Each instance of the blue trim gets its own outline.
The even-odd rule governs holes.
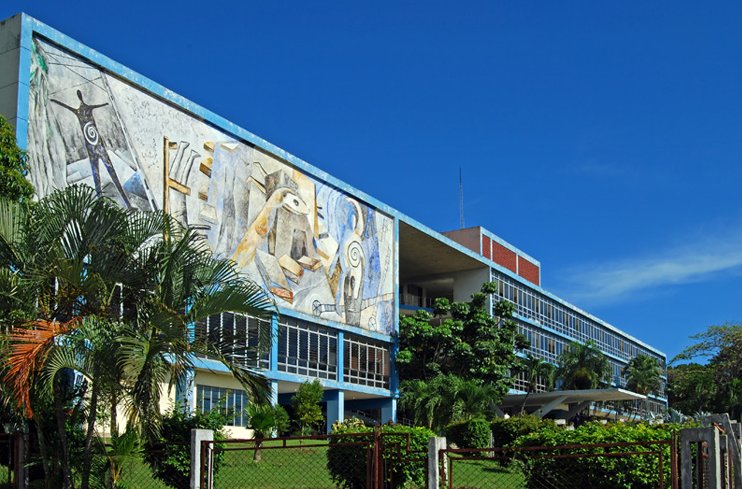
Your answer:
[[[347,391],[351,391],[384,397],[391,397],[390,390],[347,383],[341,383],[335,380],[321,379],[317,379],[325,389],[335,389]],[[316,380],[314,378],[283,372],[265,372],[266,376],[272,380],[278,380],[296,383],[301,383]]]
[[[484,228],[480,227],[481,234],[496,242],[511,251],[537,265],[540,270],[541,266],[540,261],[534,258],[488,230]]]
[[[372,338],[384,342],[390,343],[394,341],[392,336],[368,330],[362,328],[324,319],[308,314],[278,306],[279,315],[306,321],[341,331],[346,331],[354,334]]]
[[[33,19],[24,13],[20,14],[20,36],[18,78],[18,91],[16,105],[16,137],[18,146],[25,151],[28,146],[28,131],[30,88],[30,74],[32,42],[32,29],[31,20]]]
[[[395,216],[394,221],[394,241],[393,254],[394,262],[393,260],[394,268],[394,298],[393,302],[394,308],[393,316],[394,324],[394,334],[396,337],[399,333],[399,309],[401,301],[400,296],[400,284],[399,277],[400,273],[399,262],[399,218]]]
[[[345,359],[344,354],[345,350],[344,345],[344,339],[345,335],[343,331],[338,331],[337,334],[336,353],[337,359],[336,357],[338,384],[343,385],[344,383],[344,367]]]
[[[423,310],[431,313],[432,315],[433,310],[434,309],[420,306],[415,306],[403,304],[399,304],[398,309],[405,310],[414,311]]]

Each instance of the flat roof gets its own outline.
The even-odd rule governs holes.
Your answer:
[[[620,388],[604,388],[602,389],[570,390],[560,390],[545,392],[526,394],[509,394],[505,395],[502,402],[500,403],[502,407],[520,407],[525,402],[525,406],[542,406],[554,401],[565,398],[559,402],[562,404],[573,404],[587,401],[596,402],[638,400],[645,400],[648,396]]]

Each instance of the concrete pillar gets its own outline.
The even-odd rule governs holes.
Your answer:
[[[444,437],[429,437],[428,454],[428,481],[427,489],[440,489],[441,478],[440,475],[440,450],[445,449],[447,445],[446,438]],[[447,477],[447,460],[444,460],[444,473]]]
[[[337,331],[337,350],[336,354],[337,374],[337,380],[340,384],[344,382],[344,368],[345,362],[344,351],[345,353],[344,344],[344,331]]]
[[[214,432],[212,430],[200,429],[192,429],[191,434],[190,453],[191,453],[190,476],[190,489],[210,489],[213,484],[213,477],[211,471],[210,456],[211,458],[210,450],[206,455],[209,461],[207,469],[208,476],[207,481],[207,486],[202,487],[201,472],[202,463],[201,459],[202,453],[201,454],[202,441],[213,441]]]
[[[383,399],[381,402],[381,423],[396,422],[397,416],[396,407],[397,409],[397,400],[393,398]]]
[[[196,409],[195,388],[195,371],[191,368],[186,371],[183,377],[176,385],[176,406],[179,408],[183,408],[186,412],[190,414],[194,413]]]
[[[329,390],[325,392],[325,396],[327,416],[326,423],[326,432],[330,433],[332,429],[332,425],[337,421],[343,421],[345,416],[344,413],[344,391],[340,390]]]
[[[691,448],[692,443],[699,446],[699,453],[695,460],[700,460],[707,455],[707,460],[703,469],[707,475],[709,487],[715,489],[721,487],[721,475],[720,440],[719,431],[714,427],[702,428],[683,429],[680,433],[680,463],[681,486],[689,488],[693,486],[693,473],[692,468],[694,463]],[[705,451],[703,447],[705,444]]]
[[[270,382],[270,403],[273,407],[279,404],[278,400],[279,392],[278,381],[272,380]]]
[[[273,315],[271,319],[271,341],[270,354],[269,361],[270,371],[274,372],[278,371],[278,367],[279,335],[280,328],[277,315]]]

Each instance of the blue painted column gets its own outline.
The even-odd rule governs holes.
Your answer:
[[[324,394],[326,405],[327,416],[326,425],[326,432],[330,434],[333,425],[336,421],[340,421],[344,420],[344,391],[340,390],[327,390]]]
[[[271,319],[271,344],[270,349],[269,368],[270,372],[274,372],[278,371],[279,340],[279,328],[278,315],[274,314]]]
[[[381,408],[381,423],[396,422],[397,416],[397,399],[392,398],[382,400],[380,408]]]
[[[344,365],[345,361],[344,356],[344,331],[337,331],[337,347],[336,358],[337,368],[337,381],[342,384],[344,381]]]
[[[270,380],[270,390],[271,388],[270,397],[270,403],[273,407],[274,406],[278,405],[278,394],[279,396],[278,387],[278,381],[274,380]]]

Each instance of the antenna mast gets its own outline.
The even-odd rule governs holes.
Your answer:
[[[459,185],[459,219],[460,229],[463,229],[465,227],[464,210],[464,193],[463,186],[462,169],[460,166]]]

